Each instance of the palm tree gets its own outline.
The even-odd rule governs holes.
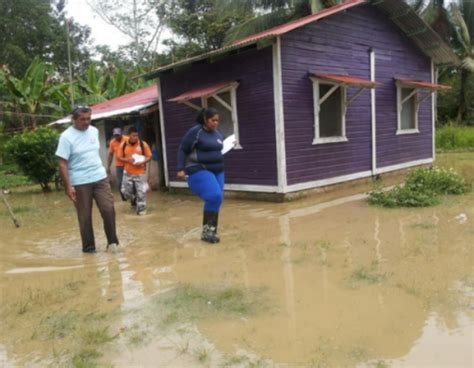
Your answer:
[[[242,0],[237,2],[228,0],[220,0],[223,11],[232,11],[234,6],[245,7],[249,7],[255,10],[256,16],[247,21],[232,28],[226,35],[226,43],[229,44],[236,40],[250,35],[307,15],[313,14],[327,7],[335,5],[343,1],[340,0]]]
[[[469,102],[466,97],[467,81],[474,73],[474,3],[470,0],[458,0],[458,3],[452,3],[450,7],[450,18],[453,25],[455,38],[453,43],[455,51],[461,59],[460,70],[460,88],[459,103],[457,119],[459,122],[466,121],[468,117],[469,107]]]

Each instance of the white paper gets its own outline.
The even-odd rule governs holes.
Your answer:
[[[236,139],[234,134],[232,134],[224,140],[222,151],[221,149],[222,154],[225,154],[234,148],[236,144]]]
[[[137,154],[133,154],[132,156],[132,160],[133,159],[135,164],[144,162],[146,158],[145,157],[145,156]]]

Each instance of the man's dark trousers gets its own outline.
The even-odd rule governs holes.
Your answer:
[[[92,204],[94,199],[98,207],[104,224],[104,228],[108,244],[119,244],[116,232],[114,202],[114,198],[110,188],[109,180],[106,178],[100,181],[88,184],[74,186],[76,193],[76,200],[75,205],[77,212],[83,249],[83,251],[89,252],[95,250],[95,241],[92,222]]]

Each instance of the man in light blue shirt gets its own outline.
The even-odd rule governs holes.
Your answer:
[[[80,229],[83,253],[94,253],[96,249],[92,221],[92,203],[94,199],[101,214],[107,239],[107,250],[116,251],[119,242],[116,233],[114,200],[107,177],[106,171],[102,163],[99,152],[100,147],[98,130],[91,125],[91,109],[87,107],[76,107],[72,113],[73,125],[67,129],[61,134],[56,152],[59,159],[59,170],[65,186],[66,193],[76,207]]]

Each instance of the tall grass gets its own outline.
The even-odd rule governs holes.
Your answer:
[[[474,151],[474,127],[453,125],[454,124],[449,124],[436,130],[436,146],[437,150],[444,151],[460,150],[465,151]]]

